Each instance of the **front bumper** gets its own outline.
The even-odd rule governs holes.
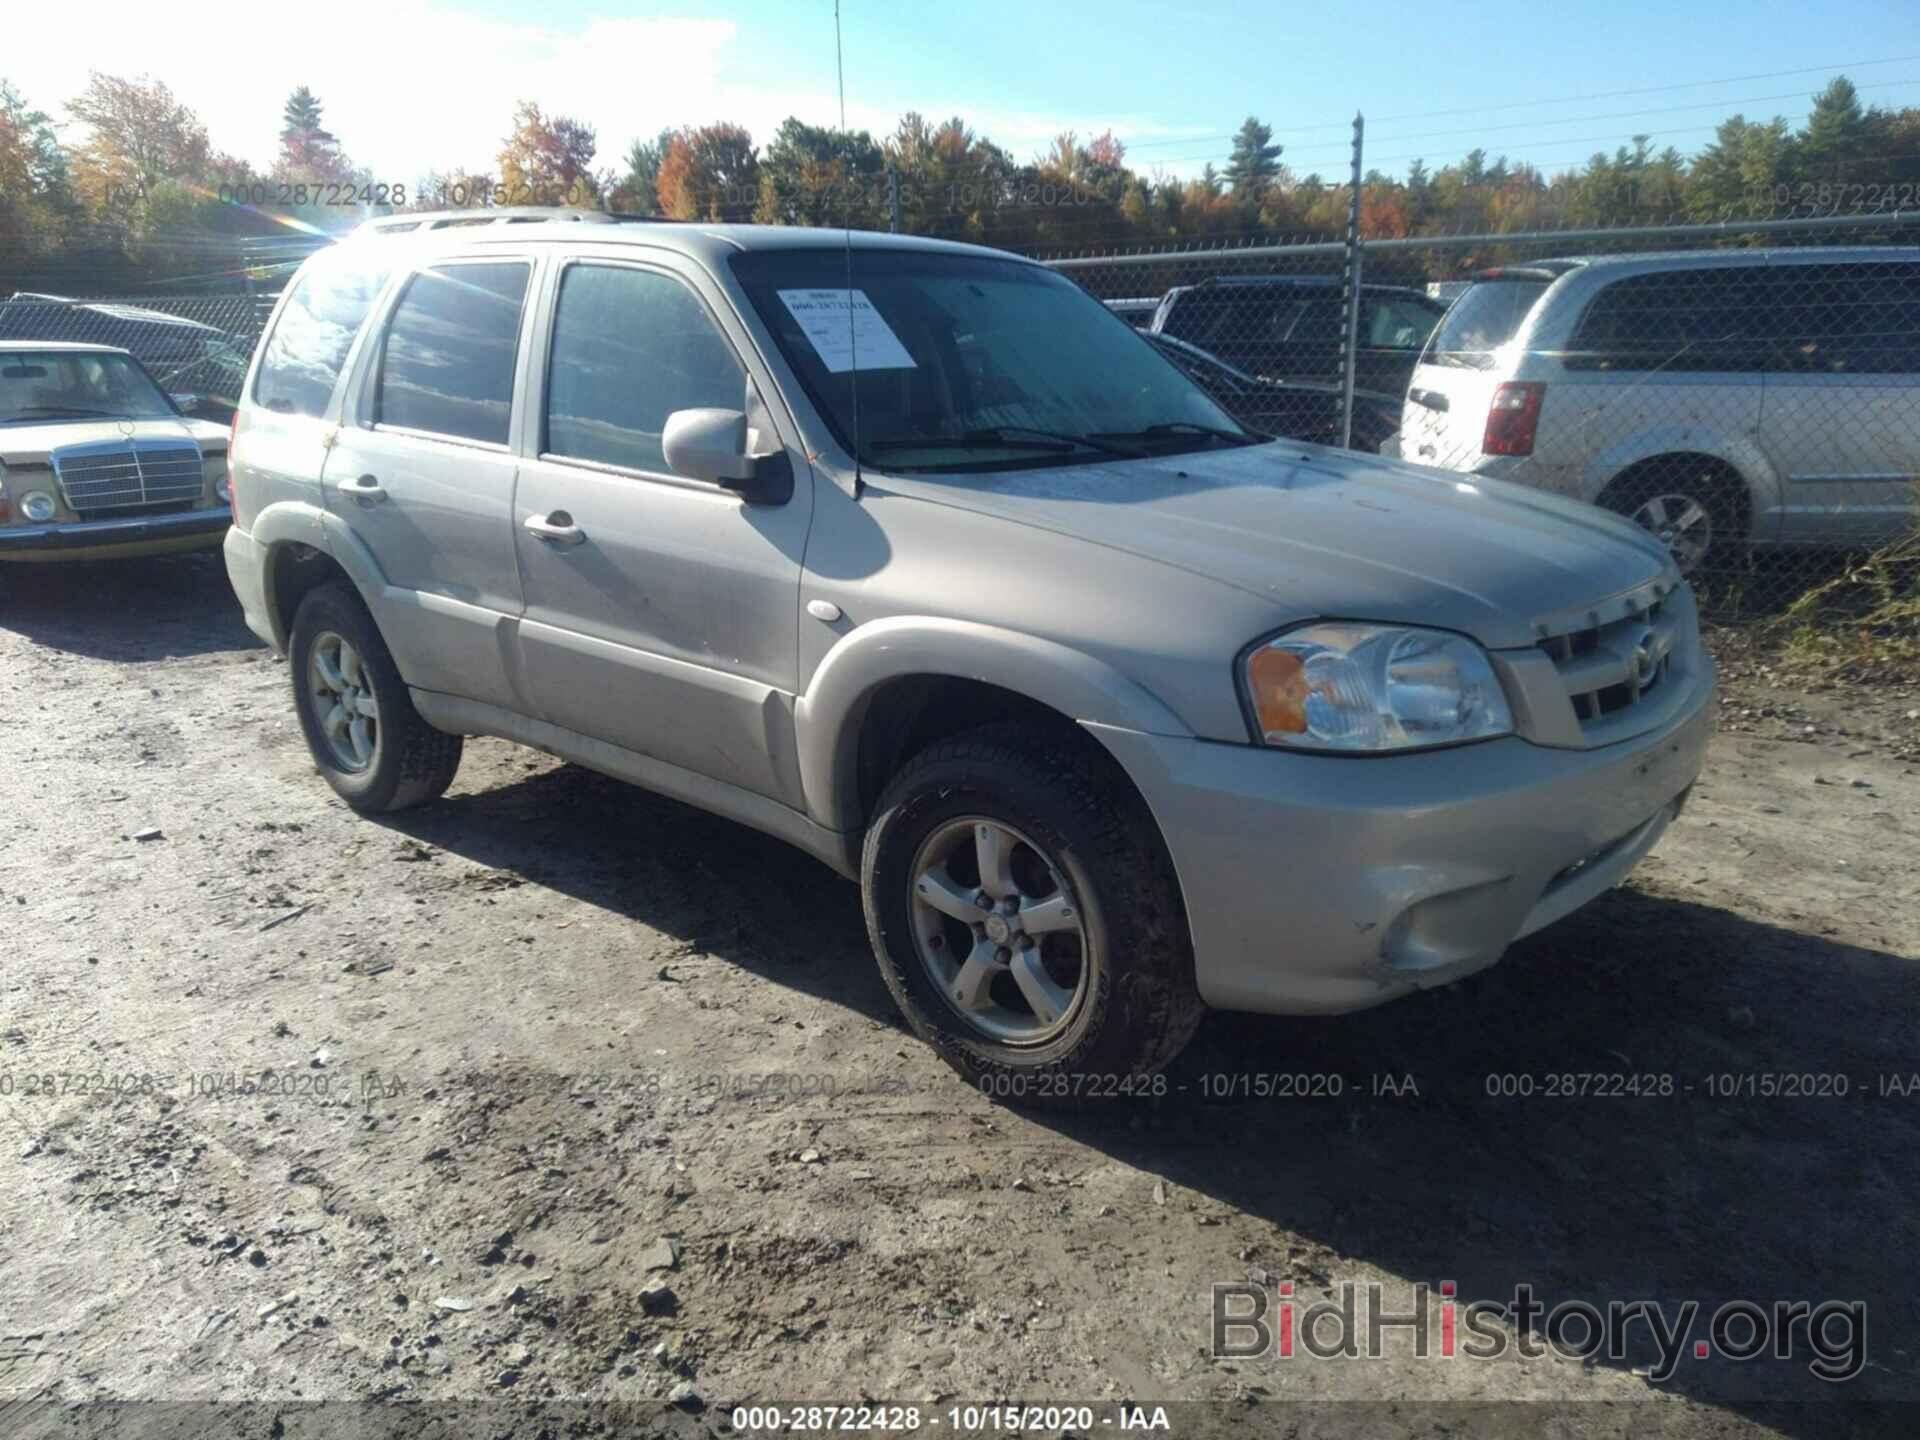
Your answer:
[[[209,548],[217,545],[232,521],[226,506],[171,514],[99,521],[0,526],[0,559],[93,559]]]
[[[1137,783],[1162,830],[1183,888],[1201,995],[1215,1008],[1301,1014],[1349,1012],[1459,978],[1493,963],[1512,942],[1559,919],[1614,885],[1658,842],[1700,771],[1712,722],[1713,673],[1703,652],[1688,701],[1656,731],[1591,750],[1554,749],[1511,738],[1403,756],[1327,757],[1088,725]]]

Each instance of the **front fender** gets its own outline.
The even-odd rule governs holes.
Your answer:
[[[976,680],[1018,693],[1075,720],[1164,735],[1191,736],[1191,730],[1157,697],[1107,664],[1061,644],[995,626],[943,618],[903,616],[871,622],[846,634],[823,659],[795,707],[795,729],[803,795],[810,815],[832,830],[851,830],[861,825],[858,778],[859,735],[867,708],[883,684],[910,676],[939,676]]]
[[[1611,482],[1631,466],[1665,455],[1686,454],[1704,455],[1722,461],[1739,473],[1747,486],[1751,501],[1750,513],[1756,520],[1775,511],[1783,494],[1777,472],[1750,435],[1720,431],[1704,425],[1675,424],[1638,432],[1593,455],[1584,470],[1581,498],[1595,503]]]

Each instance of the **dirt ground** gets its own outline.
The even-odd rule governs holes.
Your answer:
[[[899,1024],[868,954],[855,889],[779,842],[498,741],[473,742],[447,800],[384,823],[354,817],[311,771],[289,704],[287,671],[244,628],[216,557],[0,575],[0,1434],[48,1423],[189,1433],[208,1414],[258,1435],[319,1433],[325,1402],[377,1400],[419,1433],[598,1434],[618,1401],[647,1429],[725,1434],[734,1404],[894,1400],[944,1418],[952,1404],[1015,1400],[1096,1405],[1098,1434],[1125,1403],[1167,1404],[1172,1434],[1913,1434],[1920,1391],[1920,1045],[1920,677],[1863,688],[1794,689],[1736,637],[1726,641],[1721,733],[1688,811],[1633,880],[1462,985],[1337,1021],[1212,1016],[1161,1096],[1067,1117],[1013,1111],[966,1088]],[[1419,1358],[1403,1332],[1380,1359],[1210,1358],[1211,1285],[1230,1282],[1308,1303],[1378,1281],[1388,1310],[1447,1280],[1462,1305],[1530,1287],[1556,1300],[1861,1301],[1867,1316],[1864,1370],[1839,1384],[1814,1378],[1804,1346],[1791,1359],[1686,1358],[1663,1380],[1645,1330],[1622,1357]],[[94,1400],[248,1403],[227,1409],[60,1410]],[[1276,1073],[1322,1077],[1313,1096],[1269,1094]],[[1614,1077],[1569,1095],[1562,1075]]]

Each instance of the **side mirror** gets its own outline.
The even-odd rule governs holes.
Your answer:
[[[759,458],[748,453],[750,429],[745,411],[715,407],[678,410],[668,416],[662,434],[663,457],[669,470],[678,476],[712,483],[737,492],[750,501],[761,503],[782,503],[793,494],[792,466],[783,448]]]
[[[184,413],[191,413],[198,406],[201,397],[196,394],[177,392],[172,392],[169,397],[177,409]]]

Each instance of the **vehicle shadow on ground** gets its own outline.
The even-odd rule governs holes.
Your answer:
[[[1303,1307],[1366,1264],[1406,1282],[1383,1296],[1389,1309],[1409,1309],[1412,1283],[1454,1281],[1459,1303],[1509,1301],[1524,1283],[1549,1307],[1565,1300],[1699,1302],[1691,1336],[1705,1338],[1713,1310],[1735,1299],[1865,1302],[1872,1368],[1848,1385],[1813,1380],[1803,1332],[1791,1360],[1682,1359],[1672,1380],[1655,1388],[1739,1411],[1791,1434],[1836,1434],[1834,1409],[1920,1396],[1907,1359],[1920,1326],[1920,1261],[1909,1198],[1920,1186],[1920,1097],[1881,1094],[1883,1076],[1919,1085],[1920,962],[1758,922],[1715,907],[1620,889],[1514,949],[1498,966],[1463,983],[1355,1016],[1314,1019],[1213,1015],[1171,1072],[1164,1098],[1030,1117],[1058,1134],[1169,1181],[1171,1205],[1257,1216],[1282,1230],[1218,1281],[1245,1282],[1250,1265],[1295,1283]],[[578,768],[529,759],[539,770],[379,822],[411,837],[650,926],[709,956],[890,1025],[901,1023],[869,955],[855,887],[774,838]],[[1339,1095],[1259,1099],[1240,1090],[1273,1076],[1338,1077]],[[1595,1362],[1624,1369],[1658,1363],[1648,1328],[1634,1324],[1625,1356]],[[1816,1077],[1814,1098],[1768,1097],[1751,1077]],[[1270,1357],[1239,1371],[1256,1384]],[[1878,1433],[1863,1409],[1856,1429]]]
[[[1459,1302],[1510,1301],[1524,1283],[1549,1307],[1566,1300],[1700,1302],[1691,1336],[1707,1338],[1711,1314],[1729,1300],[1864,1301],[1871,1369],[1846,1385],[1813,1379],[1804,1327],[1791,1360],[1683,1357],[1672,1381],[1654,1388],[1746,1412],[1791,1434],[1836,1434],[1834,1410],[1920,1397],[1910,1357],[1920,1333],[1920,1269],[1911,1198],[1920,1182],[1920,1093],[1882,1095],[1883,1078],[1919,1073],[1920,963],[1758,922],[1718,908],[1619,889],[1511,951],[1499,966],[1459,985],[1358,1015],[1320,1020],[1214,1015],[1168,1077],[1174,1093],[1142,1129],[1123,1110],[1042,1118],[1068,1136],[1218,1204],[1261,1217],[1332,1252],[1290,1251],[1283,1236],[1247,1261],[1296,1286],[1303,1309],[1367,1264],[1406,1282],[1383,1293],[1386,1310],[1410,1311],[1413,1282],[1456,1282]],[[1340,1096],[1206,1099],[1257,1076],[1340,1076]],[[1818,1098],[1768,1097],[1745,1077],[1830,1077]],[[1655,1366],[1659,1353],[1645,1324],[1632,1325],[1625,1357],[1594,1362],[1625,1368]],[[1419,1093],[1376,1093],[1374,1075],[1412,1080]],[[1241,1373],[1274,1372],[1271,1355]],[[1562,1338],[1580,1343],[1576,1319]],[[1217,1280],[1246,1282],[1245,1268]]]
[[[0,631],[12,631],[50,649],[106,660],[132,662],[259,648],[262,642],[248,629],[218,553],[74,563],[10,563],[0,567]]]
[[[536,772],[479,789],[457,791],[428,808],[369,819],[473,862],[507,871],[620,917],[638,922],[687,944],[692,955],[722,960],[890,1025],[902,1024],[868,950],[858,889],[804,852],[755,830],[594,772],[515,751],[509,765],[539,766]]]

